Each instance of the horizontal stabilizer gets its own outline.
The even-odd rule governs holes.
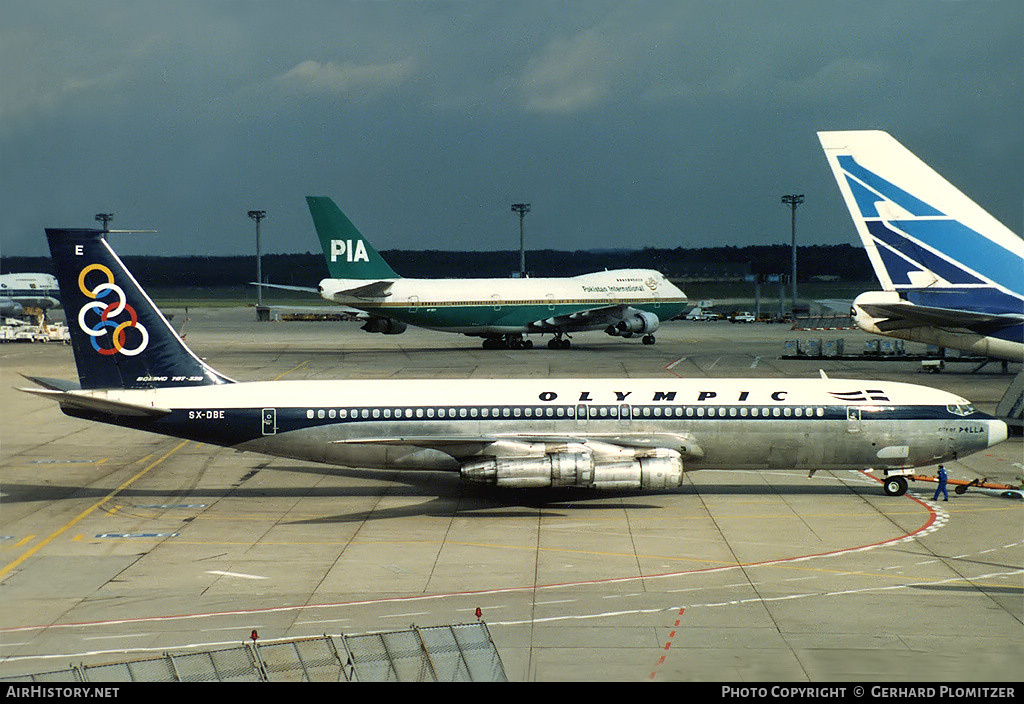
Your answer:
[[[96,412],[113,416],[148,417],[153,418],[163,416],[171,413],[170,409],[131,403],[51,389],[20,388],[17,390],[57,401],[64,408]]]
[[[876,318],[886,318],[890,320],[876,325],[881,330],[895,330],[926,325],[933,326],[961,328],[983,333],[1024,323],[1024,314],[995,314],[943,308],[920,306],[909,303],[865,303],[857,305],[866,313]]]
[[[250,285],[260,286],[264,288],[270,288],[307,293],[319,294],[319,289],[314,287],[305,287],[299,286],[264,283],[250,282]]]
[[[338,291],[337,293],[360,298],[378,298],[390,296],[391,294],[389,290],[394,281],[377,281],[372,283],[345,290]]]
[[[81,388],[79,383],[66,380],[41,377],[35,377],[22,374],[24,378],[44,388],[63,392],[66,391],[77,390]]]

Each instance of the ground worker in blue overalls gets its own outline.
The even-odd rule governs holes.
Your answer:
[[[937,500],[940,493],[944,496],[943,500],[948,502],[947,481],[947,474],[943,465],[939,465],[938,470],[938,485],[933,497],[933,501]]]

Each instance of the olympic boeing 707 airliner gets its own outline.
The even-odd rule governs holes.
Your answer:
[[[34,378],[43,388],[26,390],[54,399],[71,416],[268,455],[356,467],[459,472],[465,480],[509,487],[571,486],[598,489],[671,489],[681,485],[684,472],[703,468],[837,470],[877,469],[893,473],[969,455],[1006,439],[1007,424],[976,410],[967,400],[943,391],[905,383],[824,378],[798,379],[620,379],[314,380],[237,382],[216,371],[190,350],[123,264],[99,230],[49,229],[47,235],[71,332],[79,383]],[[885,493],[902,494],[908,486],[902,476],[886,474]]]

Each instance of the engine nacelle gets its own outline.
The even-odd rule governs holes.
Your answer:
[[[639,458],[631,463],[614,463],[597,465],[595,468],[593,488],[604,490],[625,489],[667,489],[681,486],[683,474],[681,455],[673,451],[664,451],[670,454]]]
[[[462,466],[461,473],[462,478],[469,481],[513,488],[588,486],[593,483],[594,471],[593,456],[589,453],[557,453],[534,458],[510,458],[496,457],[471,462]]]
[[[383,317],[373,316],[368,319],[361,329],[367,332],[376,333],[382,333],[388,335],[399,334],[405,332],[407,328],[407,324],[403,322]]]
[[[654,448],[642,451],[642,456],[598,463],[591,452],[557,452],[538,457],[492,457],[467,463],[462,466],[461,475],[464,480],[513,488],[576,487],[605,490],[622,489],[667,489],[682,485],[683,467],[681,454],[674,450]]]
[[[627,313],[622,320],[605,330],[607,333],[612,335],[629,336],[633,334],[650,334],[656,331],[660,326],[660,321],[656,314],[640,310],[632,309],[628,309]]]

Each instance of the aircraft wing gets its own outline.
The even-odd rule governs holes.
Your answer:
[[[873,317],[885,319],[875,324],[881,332],[923,326],[932,326],[962,328],[983,333],[1014,325],[1018,325],[1024,322],[1024,315],[1016,314],[998,314],[974,312],[965,310],[921,306],[906,302],[886,302],[857,304],[861,309]]]
[[[357,444],[407,446],[435,449],[459,459],[481,454],[484,449],[496,443],[506,442],[549,445],[582,444],[599,450],[600,445],[637,450],[657,448],[671,449],[680,452],[684,457],[701,458],[705,454],[693,436],[687,434],[665,433],[587,433],[578,435],[568,434],[558,435],[504,434],[453,436],[417,436],[356,438],[333,441],[337,444]]]
[[[561,315],[535,321],[528,324],[529,327],[538,331],[552,331],[579,326],[587,326],[613,324],[621,320],[624,316],[626,309],[630,307],[625,304],[614,304],[616,305],[605,306],[581,310],[569,314]]]

